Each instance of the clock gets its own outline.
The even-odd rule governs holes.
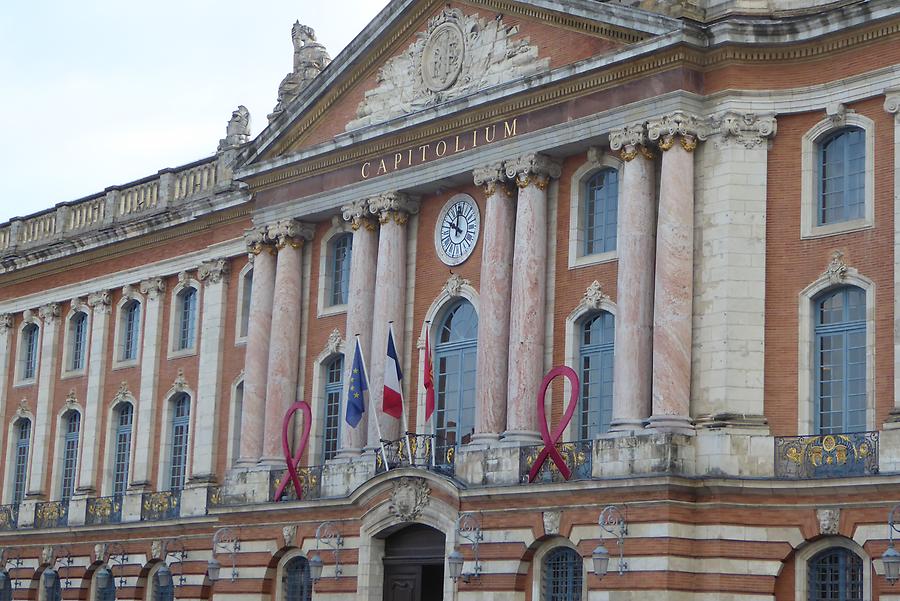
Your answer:
[[[451,266],[458,265],[468,259],[475,247],[480,231],[480,215],[478,206],[472,197],[466,194],[459,194],[452,196],[441,210],[436,224],[435,235],[435,243],[438,255],[445,264]]]

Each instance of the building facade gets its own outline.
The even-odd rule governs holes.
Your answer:
[[[892,0],[453,0],[394,0],[333,62],[309,26],[293,25],[294,68],[283,80],[266,128],[252,138],[246,108],[235,110],[214,156],[0,225],[0,455],[0,599],[481,600],[507,601],[896,599],[881,560],[894,533],[888,517],[900,497],[900,298],[894,293],[900,278],[900,7]],[[384,392],[398,375],[404,406],[396,411]],[[348,400],[366,398],[365,411],[348,420]],[[431,365],[434,402],[424,385]]]

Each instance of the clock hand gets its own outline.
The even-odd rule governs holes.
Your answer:
[[[450,225],[458,234],[462,234],[462,229],[457,225],[457,221],[455,219]]]

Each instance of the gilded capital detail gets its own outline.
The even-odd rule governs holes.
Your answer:
[[[518,187],[523,188],[533,184],[541,190],[546,189],[550,179],[560,178],[561,172],[561,162],[554,158],[538,153],[531,153],[505,162],[505,168],[507,177],[515,180]]]
[[[259,226],[244,231],[244,239],[247,246],[249,255],[252,257],[259,254],[263,249],[265,245],[271,244],[271,241],[268,236],[268,229],[264,226]]]
[[[509,189],[507,185],[508,179],[502,162],[497,162],[486,166],[477,168],[473,170],[473,179],[475,185],[483,187],[486,196],[491,196],[498,192],[509,195]]]
[[[141,293],[148,296],[152,300],[156,300],[165,292],[166,286],[164,280],[160,277],[155,277],[144,280],[140,283],[140,289]]]
[[[361,199],[341,207],[342,216],[344,220],[350,222],[352,230],[357,231],[360,227],[364,227],[367,231],[375,231],[376,227],[375,221],[370,218],[369,205],[369,199]]]
[[[111,305],[111,295],[109,290],[101,290],[88,294],[87,299],[87,305],[96,313],[109,314]]]
[[[409,215],[418,213],[419,207],[418,200],[403,192],[386,192],[368,199],[369,210],[373,215],[377,215],[380,223],[384,224],[393,219],[398,225],[404,225],[408,220]]]
[[[706,140],[710,133],[709,122],[698,116],[681,111],[677,111],[671,114],[647,121],[647,132],[649,139],[656,142],[662,151],[668,151],[675,143],[677,138],[683,149],[689,152],[694,150],[698,142]]]
[[[310,224],[304,223],[296,219],[291,218],[279,221],[268,227],[268,237],[275,242],[276,249],[280,250],[289,245],[295,249],[301,249],[306,241],[312,239],[314,232],[314,226]]]
[[[653,154],[648,147],[649,142],[646,127],[643,122],[637,122],[618,129],[612,130],[609,135],[610,148],[614,151],[619,151],[620,157],[624,161],[628,162],[640,155],[649,160],[653,158]],[[589,159],[592,157],[589,149]],[[591,162],[599,162],[595,160]]]
[[[230,272],[230,265],[226,258],[218,258],[202,262],[198,269],[198,279],[202,282],[207,282],[215,284],[220,283]]]

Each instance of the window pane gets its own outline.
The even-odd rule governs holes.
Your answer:
[[[589,179],[583,192],[582,215],[582,233],[584,241],[584,255],[613,251],[616,247],[617,209],[618,189],[618,171],[611,169],[604,169]]]
[[[282,586],[284,601],[311,601],[312,591],[308,562],[304,557],[295,557],[286,563],[283,570]]]
[[[14,479],[14,487],[13,502],[17,504],[22,502],[25,494],[25,489],[30,439],[30,435],[31,425],[30,420],[24,419],[19,421],[16,445],[16,459]]]
[[[601,312],[587,318],[581,325],[581,345],[579,350],[581,371],[581,398],[576,431],[579,439],[590,439],[609,430],[612,412],[614,347],[615,330],[614,325],[614,317],[609,312]]]
[[[473,306],[467,300],[461,300],[450,309],[438,327],[437,343],[434,348],[436,393],[435,424],[435,433],[437,437],[437,456],[444,456],[448,446],[468,443],[475,429],[475,401],[478,318]]]
[[[345,304],[348,298],[351,254],[352,250],[352,234],[343,234],[335,238],[330,245],[330,262],[329,271],[331,291],[330,296],[330,305],[338,305]]]
[[[861,218],[864,216],[865,146],[865,132],[858,128],[847,128],[836,133],[825,139],[819,146],[819,225]]]
[[[118,420],[116,432],[114,475],[114,495],[120,496],[125,494],[128,484],[128,477],[130,461],[130,453],[133,412],[133,407],[129,402],[120,406],[118,410]]]
[[[186,394],[180,394],[173,402],[172,440],[169,487],[173,491],[180,491],[183,487],[185,479],[185,471],[188,446],[190,399]]]
[[[323,455],[323,460],[329,460],[333,458],[339,448],[341,400],[343,389],[342,377],[343,373],[343,356],[339,356],[331,361],[326,368],[326,378],[324,412]]]
[[[77,411],[72,411],[67,414],[65,422],[66,428],[64,443],[62,474],[61,500],[66,501],[70,499],[74,491],[75,479],[75,474],[79,440],[80,420],[80,415]]]
[[[582,597],[583,575],[583,562],[581,557],[575,550],[565,547],[552,550],[544,559],[543,572],[543,601],[581,601]]]

